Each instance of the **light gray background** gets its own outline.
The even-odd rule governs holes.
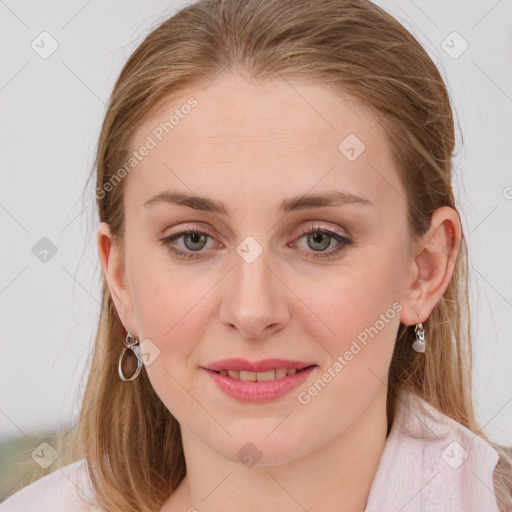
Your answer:
[[[82,190],[91,165],[106,101],[125,60],[154,25],[185,3],[158,1],[0,1],[0,133],[1,149],[0,226],[1,230],[0,287],[1,340],[0,375],[0,438],[44,433],[76,424],[76,411],[72,404],[80,394],[79,380],[94,338],[100,306],[99,265],[96,249],[96,217],[92,207],[92,194],[83,199]],[[508,0],[436,1],[421,2],[381,0],[377,3],[400,20],[425,46],[448,83],[465,144],[459,135],[456,184],[470,256],[475,354],[475,404],[478,418],[493,440],[512,445],[512,222],[512,65],[512,2]],[[43,30],[49,32],[60,46],[48,59],[42,59],[30,46]],[[441,43],[455,30],[470,44],[467,50],[455,60],[444,51]],[[44,264],[31,250],[42,237],[50,238],[58,252]]]

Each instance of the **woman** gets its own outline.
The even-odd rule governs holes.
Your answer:
[[[115,86],[100,135],[95,164],[96,196],[99,211],[98,250],[103,272],[103,306],[79,424],[79,460],[34,483],[6,501],[0,510],[208,511],[253,510],[341,510],[345,512],[504,511],[511,508],[511,453],[489,440],[475,420],[471,391],[471,351],[467,289],[467,251],[451,185],[454,126],[449,98],[439,71],[417,41],[392,17],[366,0],[200,1],[179,11],[148,35],[126,63]]]

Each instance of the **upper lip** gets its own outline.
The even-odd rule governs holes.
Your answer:
[[[302,369],[315,364],[311,362],[304,362],[274,358],[257,361],[252,361],[252,362],[242,358],[231,358],[216,361],[207,365],[204,368],[215,371],[226,370],[236,370],[260,372],[281,368],[289,369],[290,368]]]

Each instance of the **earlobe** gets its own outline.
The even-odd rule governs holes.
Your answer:
[[[440,299],[445,292],[453,275],[457,258],[460,248],[462,233],[461,223],[458,214],[454,209],[445,206],[435,210],[432,216],[430,228],[414,245],[415,249],[411,261],[410,284],[403,302],[403,308],[400,321],[405,325],[411,325],[421,322],[425,322]]]
[[[114,303],[118,314],[126,330],[129,331],[128,327],[131,322],[132,303],[131,294],[126,282],[125,275],[125,266],[124,261],[121,261],[120,251],[116,242],[113,238],[108,224],[104,222],[99,223],[97,235],[97,241],[98,253],[101,263],[104,275],[108,285],[112,299]]]

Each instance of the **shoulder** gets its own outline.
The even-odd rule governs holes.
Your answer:
[[[0,512],[100,512],[99,508],[92,505],[94,497],[89,480],[85,460],[80,460],[61,468],[45,476],[22,489],[0,504]]]
[[[370,492],[366,512],[379,512],[383,510],[400,510],[404,512],[437,512],[441,510],[461,511],[466,510],[498,512],[497,501],[494,491],[493,473],[500,456],[487,441],[450,417],[444,414],[420,397],[413,394],[401,392],[398,399],[392,424]]]

